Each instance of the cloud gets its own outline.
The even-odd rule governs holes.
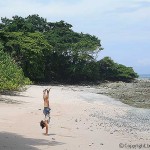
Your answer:
[[[0,0],[0,17],[6,17],[10,18],[14,15],[25,17],[29,15],[36,14],[47,19],[47,21],[53,22],[63,20],[73,25],[73,30],[77,32],[89,33],[95,35],[102,40],[102,45],[104,49],[103,53],[111,57],[111,56],[116,60],[120,61],[117,63],[129,64],[129,66],[136,66],[138,63],[139,65],[138,71],[142,65],[148,66],[149,61],[145,56],[145,50],[146,52],[146,56],[150,56],[149,47],[150,49],[149,41],[150,29],[149,31],[150,21],[150,0],[104,0],[106,1],[98,0],[12,0]],[[129,52],[130,50],[134,58],[130,58],[130,62],[128,59]],[[138,54],[137,51],[138,50],[142,51],[142,53]]]
[[[146,58],[144,59],[138,60],[138,64],[141,66],[149,66],[150,68],[150,59]]]
[[[19,15],[24,17],[29,15],[30,14],[38,14],[41,16],[50,20],[66,20],[66,19],[70,20],[74,20],[85,21],[90,22],[95,21],[95,25],[98,21],[103,21],[102,23],[107,25],[111,22],[124,22],[125,20],[129,20],[129,22],[133,22],[133,20],[138,20],[143,18],[141,17],[145,17],[147,19],[148,15],[150,11],[148,7],[149,6],[149,2],[145,0],[144,2],[143,2],[139,0],[132,0],[132,2],[128,0],[124,1],[116,0],[107,0],[103,1],[95,0],[75,0],[77,1],[69,0],[13,0],[15,1],[10,0],[0,1],[0,11],[1,17],[11,17],[14,15]]]
[[[88,16],[92,14],[95,14],[106,11],[107,9],[110,10],[113,4],[117,4],[109,0],[103,2],[98,0],[79,0],[75,1],[63,0],[49,0],[51,1],[45,0],[25,0],[27,1],[21,0],[13,0],[15,1],[10,0],[0,1],[0,4],[1,8],[0,13],[2,15],[6,15],[6,16],[10,14],[19,13],[17,14],[37,13],[49,16],[50,15],[55,16],[59,15],[64,17],[70,16],[74,17],[75,16]]]
[[[145,10],[145,8],[149,8],[150,6],[150,2],[148,1],[136,1],[132,3],[130,4],[132,5],[128,5],[123,7],[116,8],[116,12],[125,13],[129,13],[133,12],[138,11],[144,8]]]

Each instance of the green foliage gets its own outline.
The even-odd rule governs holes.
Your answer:
[[[1,50],[0,51],[0,91],[5,90],[16,90],[23,86],[27,84],[30,84],[31,83],[29,79],[24,77],[24,75],[22,69],[16,65],[15,61],[10,58],[10,56],[9,56]]]
[[[135,73],[133,69],[131,67],[127,67],[123,65],[115,63],[110,57],[104,57],[103,59],[98,62],[99,68],[100,78],[103,80],[121,81],[129,82],[138,77],[137,73]]]
[[[72,29],[72,25],[67,23],[63,21],[55,22],[47,22],[47,20],[43,18],[38,15],[30,15],[25,18],[17,16],[13,16],[12,19],[5,18],[1,18],[2,22],[0,24],[0,40],[3,46],[1,46],[5,52],[9,54],[22,69],[25,75],[33,81],[48,81],[73,82],[75,83],[83,81],[113,80],[122,80],[126,81],[134,79],[137,75],[132,68],[128,67],[115,63],[111,59],[107,57],[104,59],[97,62],[96,59],[97,54],[103,49],[101,46],[101,41],[96,37],[92,35],[74,32]]]
[[[44,33],[46,38],[50,44],[51,45],[53,46],[53,51],[59,53],[57,54],[62,54],[66,56],[70,56],[77,55],[77,56],[85,58],[85,57],[89,58],[89,54],[92,58],[96,52],[97,53],[101,50],[102,50],[101,46],[100,41],[97,37],[89,35],[89,34],[78,33],[74,32],[71,28],[72,27],[70,24],[63,22],[65,21],[61,21],[59,22],[58,22],[51,24],[51,29],[48,31]]]
[[[4,41],[4,51],[10,54],[15,60],[22,68],[24,72],[25,76],[27,76],[32,80],[43,80],[44,78],[45,67],[46,57],[48,55],[50,55],[51,51],[51,47],[45,39],[43,35],[39,32],[32,33],[14,32],[6,32],[4,33],[3,34],[3,39],[7,39],[5,40]]]
[[[30,15],[26,18],[22,18],[22,17],[15,15],[17,16],[13,16],[12,19],[9,19],[5,17],[6,18],[1,18],[2,23],[0,23],[0,29],[3,29],[4,31],[11,32],[33,32],[37,31],[40,32],[44,32],[46,27],[46,19],[45,19],[41,17],[38,16],[40,15]]]
[[[74,32],[71,28],[72,27],[70,24],[63,22],[65,21],[62,21],[58,22],[49,24],[50,26],[50,30],[44,33],[45,36],[50,45],[52,45],[53,49],[52,47],[53,54],[47,59],[51,61],[47,62],[52,70],[50,70],[54,73],[51,75],[53,79],[66,81],[74,82],[78,82],[86,80],[95,80],[95,76],[91,74],[89,78],[89,76],[87,72],[92,72],[93,68],[88,65],[91,61],[93,62],[97,53],[102,50],[101,46],[100,41],[97,37],[89,35],[89,34],[78,33]]]
[[[89,78],[89,72],[92,72],[93,68],[90,68],[88,64],[95,59],[96,54],[101,50],[102,50],[101,46],[100,41],[97,37],[89,35],[90,34],[77,33],[72,30],[72,25],[69,24],[63,21],[61,21],[54,23],[48,22],[43,18],[36,15],[32,15],[24,18],[17,16],[13,16],[12,19],[2,18],[1,29],[3,30],[0,32],[1,38],[4,44],[4,51],[10,54],[22,68],[26,76],[28,76],[31,80],[38,81],[53,81],[51,80],[60,81],[73,81],[75,82],[85,80]],[[86,68],[88,68],[88,73],[86,73]]]

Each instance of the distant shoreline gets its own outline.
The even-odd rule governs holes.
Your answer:
[[[139,78],[137,79],[150,79],[150,74],[139,74]]]

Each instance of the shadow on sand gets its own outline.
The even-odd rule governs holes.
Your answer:
[[[12,98],[13,96],[20,97],[25,97],[30,98],[28,97],[32,98],[34,98],[30,96],[26,96],[22,94],[21,93],[23,92],[15,91],[2,91],[4,92],[0,91],[0,102],[2,102],[12,104],[20,104],[24,102],[21,102]],[[7,98],[5,98],[1,96],[10,96]]]
[[[1,132],[0,135],[0,150],[38,150],[37,146],[51,146],[49,147],[53,146],[62,145],[66,143],[64,143],[52,140],[40,139],[26,138],[20,135],[18,135],[14,133],[5,132]]]

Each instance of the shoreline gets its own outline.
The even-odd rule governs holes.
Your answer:
[[[62,149],[67,150],[77,150],[75,149],[84,150],[82,149],[91,150],[103,149],[110,150],[120,150],[119,143],[134,145],[135,144],[150,144],[150,131],[149,127],[150,119],[150,110],[137,108],[124,104],[117,100],[104,95],[98,94],[99,89],[89,86],[43,86],[31,85],[26,91],[22,92],[18,95],[11,96],[5,95],[1,96],[4,98],[10,98],[14,100],[20,101],[21,104],[11,104],[1,103],[0,108],[0,149],[9,150],[9,149],[18,150],[25,150],[29,149],[36,150],[40,149],[45,150],[53,149],[54,150],[58,150]],[[43,115],[42,111],[43,109],[42,90],[51,87],[50,96],[50,102],[52,110],[51,113],[51,121],[49,127],[49,136],[43,136],[44,130],[40,129],[39,123],[42,118],[43,120]]]
[[[111,97],[124,103],[134,107],[141,108],[149,109],[150,107],[150,80],[144,79],[138,79],[133,82],[129,83],[121,82],[113,82],[103,83],[96,87],[98,90],[99,88],[98,94],[103,94]]]

